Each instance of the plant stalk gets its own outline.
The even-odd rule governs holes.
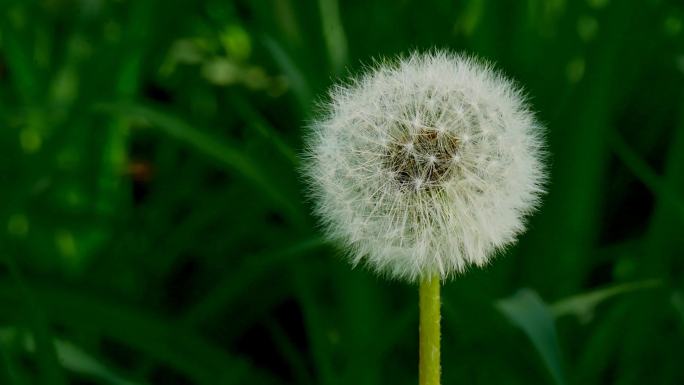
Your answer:
[[[440,308],[441,304],[440,297],[440,280],[438,276],[432,276],[434,277],[422,279],[420,283],[419,296],[420,319],[419,330],[419,385],[439,385],[441,372],[440,361]]]

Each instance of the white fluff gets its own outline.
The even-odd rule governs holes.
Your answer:
[[[364,263],[379,273],[407,281],[438,275],[443,279],[463,271],[470,265],[484,266],[499,251],[511,244],[524,229],[524,218],[538,205],[545,178],[542,127],[529,109],[521,90],[487,64],[466,56],[440,51],[436,51],[379,63],[357,79],[333,88],[322,118],[311,125],[304,166],[317,212],[330,238],[343,244],[353,264]]]

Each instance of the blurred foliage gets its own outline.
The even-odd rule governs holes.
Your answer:
[[[417,377],[417,288],[380,279],[361,269],[350,269],[335,248],[322,242],[296,174],[303,130],[329,86],[379,57],[437,47],[469,52],[491,60],[525,87],[548,132],[552,179],[544,204],[519,244],[485,270],[473,270],[444,287],[443,383],[498,384],[684,384],[684,233],[684,4],[677,0],[372,1],[302,0],[215,0],[183,2],[152,0],[0,0],[0,310],[0,384],[43,384],[413,384]]]

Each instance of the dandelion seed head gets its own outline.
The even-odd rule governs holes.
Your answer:
[[[310,126],[304,170],[310,185],[316,212],[330,238],[343,244],[353,264],[364,263],[381,274],[408,281],[436,275],[444,279],[464,271],[469,265],[484,266],[495,255],[513,242],[524,229],[525,218],[538,206],[545,179],[543,160],[542,128],[530,110],[520,89],[487,64],[463,55],[436,51],[424,54],[416,53],[398,60],[381,62],[356,79],[333,88],[324,115]]]

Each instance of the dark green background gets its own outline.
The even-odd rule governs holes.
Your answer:
[[[360,268],[352,270],[335,248],[321,241],[296,171],[304,129],[329,86],[379,57],[438,47],[471,53],[496,62],[498,68],[524,86],[541,121],[547,126],[552,177],[544,203],[517,246],[483,270],[475,270],[446,284],[443,290],[443,384],[684,384],[684,3],[675,0],[375,1],[310,0],[172,1],[150,0],[0,0],[0,384],[207,384],[417,384],[417,287],[383,280]]]

